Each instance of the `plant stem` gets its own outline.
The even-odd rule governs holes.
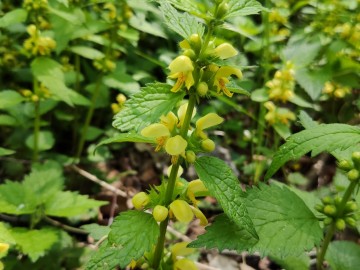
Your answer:
[[[155,270],[159,268],[163,253],[164,247],[166,230],[168,225],[169,218],[168,218],[160,223],[160,233],[154,253],[153,262],[153,267]],[[166,190],[164,202],[166,208],[171,202],[178,172],[180,165],[183,161],[183,157],[179,157],[176,163],[172,167],[169,178]],[[195,105],[196,101],[196,96],[194,93],[190,93],[190,95],[187,109],[183,124],[180,130],[180,134],[185,140],[187,137],[187,133],[189,129],[191,120]]]
[[[100,92],[100,87],[102,79],[102,78],[101,74],[97,81],[94,91],[92,95],[91,103],[86,115],[85,121],[84,125],[82,129],[81,135],[77,149],[75,157],[75,162],[78,162],[81,156],[85,142],[88,129],[89,126],[94,112],[95,106],[98,96]]]
[[[333,222],[330,226],[325,236],[325,238],[322,246],[320,252],[317,257],[317,270],[322,270],[323,268],[322,267],[325,255],[329,244],[335,232],[335,221],[333,221]],[[347,188],[339,206],[337,209],[338,213],[338,217],[342,217],[344,213],[343,212],[347,203],[351,196],[358,183],[358,181],[352,181],[348,187]]]
[[[39,143],[40,123],[40,100],[34,102],[34,120],[33,135],[34,140],[33,145],[33,162],[37,162],[38,161]],[[33,90],[35,95],[39,94],[38,93],[38,86],[39,82],[34,77],[33,86]]]

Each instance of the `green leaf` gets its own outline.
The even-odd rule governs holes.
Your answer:
[[[272,125],[276,132],[284,139],[288,138],[291,134],[290,128],[285,124],[278,122],[280,123],[276,123]]]
[[[23,96],[21,96],[18,92],[10,90],[2,90],[0,93],[0,109],[4,109],[12,107],[20,103],[25,100]]]
[[[85,22],[84,21],[85,17],[83,16],[76,16],[79,14],[71,13],[71,10],[62,11],[58,9],[53,8],[49,6],[48,5],[48,9],[50,13],[55,15],[69,22],[74,25],[80,25]]]
[[[166,39],[167,37],[160,24],[159,24],[155,22],[149,22],[147,21],[144,13],[136,13],[130,18],[129,23],[132,27],[140,31],[156,36],[161,37]]]
[[[93,238],[96,241],[100,240],[100,239],[109,234],[110,230],[111,230],[109,226],[102,226],[98,224],[92,223],[94,224],[90,224],[82,225],[81,228],[82,228],[88,232],[89,232],[89,236]]]
[[[4,115],[0,115],[0,126],[16,126],[18,123],[16,119],[17,118],[11,117],[13,116],[2,114]]]
[[[55,140],[53,135],[52,132],[48,131],[40,131],[38,135],[38,151],[43,151],[51,149],[54,145],[55,144]],[[32,134],[28,136],[25,142],[26,146],[33,150],[34,148],[34,134]]]
[[[216,248],[221,252],[225,249],[234,250],[241,252],[249,248],[256,243],[248,242],[244,239],[243,230],[236,225],[231,219],[224,214],[220,214],[222,215],[217,216],[214,221],[211,225],[206,227],[206,233],[198,236],[196,240],[190,243],[189,247],[199,248],[206,247],[207,249]]]
[[[296,68],[295,71],[311,63],[316,57],[320,51],[322,47],[320,41],[309,41],[305,39],[301,39],[297,40],[295,39],[289,41],[283,52],[284,55],[286,60],[291,62],[294,63]]]
[[[9,228],[7,227],[5,223],[1,222],[0,223],[0,242],[10,244],[15,244],[15,240],[11,234],[11,232]]]
[[[313,100],[318,100],[322,92],[322,90],[326,81],[330,80],[331,76],[331,72],[328,70],[310,70],[306,68],[302,68],[300,69],[296,69],[295,72],[295,76],[296,80],[305,91],[311,98]]]
[[[311,211],[297,195],[284,186],[282,188],[276,185],[269,185],[261,184],[260,186],[247,190],[246,206],[250,217],[254,224],[259,236],[259,241],[249,250],[252,252],[259,252],[263,255],[273,254],[280,257],[297,256],[319,244],[323,236],[322,230],[317,219]]]
[[[270,166],[265,176],[265,179],[269,179],[283,164],[290,160],[295,160],[312,150],[312,157],[324,151],[331,152],[337,149],[341,150],[345,150],[351,147],[353,147],[360,143],[360,128],[344,124],[322,124],[312,128],[304,130],[289,137],[286,143],[282,145],[276,153]]]
[[[204,28],[203,24],[199,23],[196,18],[185,12],[183,13],[178,12],[172,5],[165,1],[161,1],[160,9],[164,16],[165,22],[170,29],[177,33],[185,39],[189,39],[192,34],[197,34],[201,37],[204,33]]]
[[[113,124],[114,127],[122,131],[135,130],[139,130],[148,125],[159,121],[161,116],[166,114],[173,109],[178,102],[182,100],[185,94],[184,90],[173,94],[170,90],[172,88],[170,85],[162,83],[152,83],[146,85],[141,92],[135,94],[125,103],[125,107],[116,115]]]
[[[298,117],[301,124],[305,129],[308,129],[313,128],[318,126],[318,123],[311,118],[306,112],[301,110]]]
[[[22,253],[29,256],[30,260],[34,262],[44,255],[58,240],[58,233],[56,230],[49,228],[45,228],[38,230],[28,230],[24,228],[12,228],[11,233],[15,241],[17,246],[18,246]]]
[[[283,269],[300,270],[309,270],[310,264],[310,260],[309,256],[303,253],[299,256],[291,256],[284,258],[279,257],[270,255],[270,259],[274,261],[283,267]]]
[[[249,15],[256,14],[263,10],[263,9],[262,5],[258,2],[254,0],[229,0],[228,3],[229,9],[225,16],[225,20],[232,17],[245,16]]]
[[[360,262],[360,247],[358,244],[348,241],[334,241],[336,242],[331,242],[328,248],[325,258],[328,262],[332,270],[351,270],[358,269]]]
[[[244,202],[244,193],[241,188],[238,180],[229,166],[223,161],[214,157],[203,156],[197,159],[195,163],[195,169],[200,179],[202,180],[212,196],[214,196],[222,207],[225,213],[239,228],[241,230],[242,240],[250,245],[257,242],[258,237],[253,224],[250,218]]]
[[[27,11],[24,9],[15,9],[11,11],[10,11],[0,18],[0,28],[6,28],[14,24],[21,23],[25,21],[27,17]]]
[[[264,102],[269,100],[269,98],[268,91],[264,88],[260,88],[262,89],[257,89],[252,92],[251,93],[251,100],[255,101],[256,102]]]
[[[132,211],[123,212],[116,218],[111,226],[111,231],[108,240],[109,241],[108,245],[100,250],[96,256],[91,259],[88,265],[88,270],[103,269],[114,269],[118,265],[123,268],[127,266],[133,259],[136,260],[143,256],[147,252],[151,251],[156,243],[159,233],[159,227],[152,215],[141,211],[136,211],[132,210]]]
[[[80,195],[74,192],[66,191],[59,191],[50,198],[49,198],[45,204],[45,213],[46,215],[62,217],[70,217],[79,215],[87,213],[90,209],[102,206],[107,204],[109,202],[100,201],[89,199],[87,195]]]
[[[152,138],[145,137],[140,134],[134,133],[121,133],[123,134],[119,134],[111,138],[104,140],[97,145],[96,148],[102,145],[113,143],[131,142],[144,143],[155,143],[155,140],[151,139]]]
[[[314,108],[314,104],[311,103],[307,101],[298,95],[296,94],[295,94],[288,100],[292,103],[301,107],[306,108]]]
[[[15,153],[15,151],[13,150],[0,147],[0,156],[2,156],[11,155]]]
[[[105,56],[102,52],[93,48],[84,46],[73,46],[69,48],[69,52],[70,51],[83,57],[91,60],[104,58]]]

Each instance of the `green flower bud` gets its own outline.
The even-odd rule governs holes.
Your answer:
[[[185,155],[186,157],[186,161],[190,163],[194,163],[196,159],[196,155],[193,151],[189,150],[187,151],[186,151]]]
[[[208,152],[212,152],[215,148],[215,144],[214,141],[213,141],[210,139],[206,139],[201,142],[201,147],[204,151]]]
[[[345,220],[346,224],[347,224],[351,227],[355,228],[356,226],[356,220],[352,217],[346,217]]]
[[[353,168],[353,164],[349,161],[347,160],[343,160],[338,163],[338,167],[342,170],[347,171],[351,170]]]
[[[342,201],[342,197],[338,196],[336,196],[334,200],[334,204],[337,206],[340,205],[341,201]]]
[[[188,49],[184,51],[183,55],[187,56],[188,57],[193,60],[195,59],[196,55],[194,51],[195,50],[189,49]]]
[[[358,166],[360,165],[360,153],[358,150],[357,152],[353,152],[352,155],[352,157],[351,157],[354,163]]]
[[[152,213],[154,218],[157,222],[161,222],[165,220],[167,218],[168,214],[168,209],[165,207],[161,205],[156,205],[154,209],[153,208],[153,213]]]
[[[345,219],[339,218],[341,219],[336,219],[335,225],[338,230],[344,230],[346,226],[346,224],[344,220]]]
[[[332,204],[333,203],[333,199],[329,196],[326,196],[321,199],[324,204]]]
[[[337,210],[335,206],[333,205],[326,205],[324,208],[324,214],[331,216],[334,216],[336,214]]]
[[[143,192],[139,192],[141,193],[137,193],[132,199],[132,202],[135,208],[139,210],[141,209],[149,203],[150,199],[147,193]]]
[[[347,175],[348,178],[350,182],[358,180],[360,178],[360,174],[358,170],[357,169],[353,169],[349,171]]]
[[[208,90],[208,86],[206,82],[200,82],[197,87],[197,92],[199,95],[199,96],[203,97],[207,94]]]
[[[199,51],[201,47],[202,42],[201,37],[197,34],[192,34],[190,37],[189,42],[191,46],[195,51]]]
[[[217,19],[221,19],[226,15],[229,10],[229,6],[228,3],[224,2],[223,2],[219,5],[218,10],[216,16]]]
[[[356,202],[354,201],[348,201],[346,204],[344,209],[345,213],[348,213],[356,211],[358,208],[358,206]]]
[[[320,204],[316,204],[318,205],[315,205],[315,210],[317,210],[319,212],[323,213],[324,211],[324,205]]]
[[[324,222],[324,225],[330,225],[333,221],[334,220],[330,217],[326,217],[328,218],[325,218],[323,222]]]

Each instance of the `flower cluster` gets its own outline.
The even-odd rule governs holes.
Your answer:
[[[103,58],[94,60],[93,65],[96,69],[104,73],[108,73],[113,71],[116,67],[116,63],[108,58],[106,57]]]
[[[46,9],[48,8],[48,1],[46,0],[24,0],[23,5],[23,7],[29,11],[35,10]]]
[[[327,81],[329,82],[326,82],[322,91],[325,94],[331,97],[332,96],[339,99],[343,98],[347,95],[351,93],[351,88],[349,87],[344,86],[337,83],[331,82]]]
[[[266,83],[266,85],[269,89],[268,88],[269,98],[272,100],[285,102],[291,99],[294,95],[295,82],[293,65],[291,62],[287,62],[285,67],[283,70],[279,70],[275,72],[274,78]]]
[[[296,118],[295,114],[288,109],[286,108],[282,108],[276,107],[274,103],[270,101],[269,101],[264,104],[265,107],[268,111],[266,115],[265,116],[265,120],[271,125],[278,124],[276,123],[281,123],[287,125],[289,125],[289,121],[294,121]]]
[[[36,27],[35,25],[30,25],[27,27],[27,31],[30,36],[29,38],[25,40],[23,46],[26,52],[30,53],[33,56],[46,55],[50,55],[53,50],[54,50],[56,46],[56,42],[50,37],[42,36],[40,32]]]
[[[120,93],[120,94],[117,95],[116,98],[117,103],[113,103],[111,104],[111,108],[114,114],[118,113],[123,107],[126,100],[127,100],[126,96]]]

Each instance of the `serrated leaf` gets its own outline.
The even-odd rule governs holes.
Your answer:
[[[360,143],[360,129],[359,127],[342,124],[322,124],[312,128],[304,130],[289,137],[286,143],[282,145],[276,153],[270,166],[265,176],[265,179],[269,179],[280,167],[288,161],[297,159],[309,152],[312,151],[312,157],[324,151],[330,152],[338,149],[345,150]]]
[[[55,15],[69,22],[74,25],[81,25],[83,22],[84,24],[85,16],[76,16],[80,14],[71,13],[72,10],[63,11],[58,9],[53,8],[49,6],[48,5],[48,9],[50,13]]]
[[[226,12],[225,19],[227,19],[233,17],[241,16],[245,16],[259,13],[263,9],[262,5],[258,2],[254,0],[229,0],[228,3],[229,8],[227,14]]]
[[[165,34],[161,25],[156,22],[149,22],[147,21],[144,13],[136,13],[130,18],[129,23],[132,27],[140,31],[151,34],[152,35],[164,38],[167,38],[166,34]],[[136,44],[135,42],[134,47]]]
[[[45,228],[38,230],[28,230],[24,228],[12,228],[11,233],[17,245],[23,254],[28,255],[32,262],[34,262],[39,258],[45,254],[58,240],[59,236],[57,231],[53,229],[49,228]]]
[[[246,206],[250,217],[254,224],[259,236],[259,241],[249,251],[254,252],[258,251],[263,255],[272,254],[279,257],[297,256],[319,244],[323,236],[322,230],[317,219],[311,211],[297,195],[284,186],[282,188],[276,185],[269,185],[261,184],[258,189],[257,187],[247,190]]]
[[[132,259],[137,260],[152,249],[156,243],[159,233],[159,227],[152,215],[141,211],[132,211],[123,212],[116,218],[111,226],[111,231],[108,240],[109,241],[108,245],[100,250],[100,254],[91,259],[88,265],[88,270],[103,269],[114,269],[118,264],[121,267],[125,267],[130,263]]]
[[[199,1],[185,0],[168,0],[166,1],[162,0],[158,0],[159,3],[166,2],[171,4],[178,9],[185,11],[198,17],[202,18],[205,16],[203,15],[205,6],[198,2]]]
[[[15,240],[11,234],[11,232],[9,228],[7,227],[5,223],[1,222],[0,223],[0,242],[3,243],[11,244],[15,244]]]
[[[87,213],[90,209],[102,206],[108,204],[108,202],[100,201],[89,199],[87,195],[80,195],[74,192],[66,191],[59,191],[49,198],[45,204],[45,208],[44,210],[46,215],[62,217],[70,217],[78,215]]]
[[[106,56],[100,51],[90,47],[82,46],[73,46],[69,48],[69,52],[70,51],[83,57],[89,59],[93,60],[96,59],[100,59]]]
[[[10,90],[2,90],[0,93],[0,109],[4,109],[12,107],[20,103],[25,100],[23,96],[21,96],[18,92]]]
[[[229,166],[223,161],[214,157],[203,156],[197,159],[195,163],[195,169],[200,179],[202,180],[212,196],[214,196],[222,207],[226,215],[238,226],[241,231],[243,241],[249,243],[249,245],[253,244],[257,242],[258,237],[245,205],[244,198],[244,193],[241,188],[238,180]]]
[[[178,102],[182,100],[185,94],[184,90],[173,94],[170,90],[172,88],[170,85],[162,83],[152,83],[146,85],[141,92],[135,94],[125,103],[125,107],[116,115],[113,124],[114,127],[122,131],[135,130],[137,131],[148,125],[159,121],[161,116],[166,114],[173,109]]]
[[[197,34],[201,37],[204,33],[204,28],[203,24],[199,23],[196,18],[185,12],[183,13],[178,12],[172,5],[165,1],[161,1],[160,8],[164,16],[165,22],[170,29],[177,33],[185,39],[189,39],[192,34]]]
[[[8,12],[0,18],[0,28],[6,28],[14,24],[23,22],[26,20],[28,12],[24,9],[15,9],[9,12]]]
[[[320,41],[314,40],[316,41],[311,41],[304,39],[298,39],[298,40],[294,38],[294,39],[289,41],[287,45],[284,49],[283,52],[284,56],[287,61],[290,61],[295,64],[296,69],[295,71],[306,66],[312,62],[316,57],[320,51],[322,47]]]
[[[217,216],[214,221],[211,225],[206,227],[206,233],[199,235],[197,239],[190,243],[189,247],[199,248],[206,247],[207,249],[216,248],[221,252],[225,249],[234,250],[240,252],[250,248],[250,247],[256,243],[252,242],[248,242],[244,239],[243,230],[240,228],[230,219],[224,214],[220,214],[222,215]]]
[[[96,148],[102,145],[113,143],[131,142],[144,143],[155,143],[155,140],[148,137],[145,137],[140,134],[134,133],[121,133],[123,134],[119,134],[111,138],[101,141],[96,147]]]
[[[82,228],[88,232],[89,232],[89,236],[93,238],[96,241],[100,240],[103,237],[109,234],[110,230],[111,230],[109,226],[102,226],[98,224],[92,223],[94,224],[90,224],[82,225],[81,228]]]
[[[313,100],[318,100],[322,92],[322,90],[326,81],[330,80],[331,76],[331,72],[328,70],[310,70],[306,68],[302,68],[300,69],[296,69],[295,72],[295,76],[296,80],[299,84],[311,98]]]
[[[328,262],[332,270],[351,270],[358,269],[360,262],[360,247],[358,244],[348,241],[336,241],[331,243],[330,242],[325,258]]]
[[[13,150],[0,147],[0,156],[3,156],[10,155],[16,152]]]
[[[314,127],[318,126],[318,123],[311,118],[306,112],[301,110],[298,116],[300,122],[302,126],[306,129],[314,128]]]

